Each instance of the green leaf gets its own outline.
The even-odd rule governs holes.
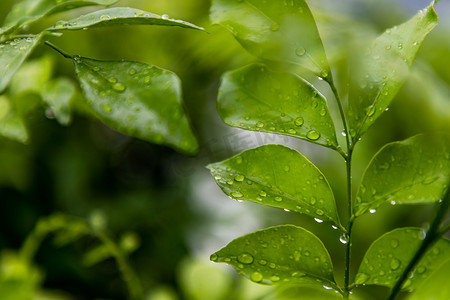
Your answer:
[[[120,25],[153,25],[176,26],[200,30],[204,30],[202,28],[190,23],[180,20],[170,18],[166,15],[162,15],[162,16],[137,9],[125,7],[115,7],[96,11],[68,21],[58,21],[55,26],[47,29],[48,30],[80,30],[97,27]]]
[[[332,289],[326,289],[319,283],[312,284],[292,285],[289,284],[284,286],[280,286],[279,290],[278,290],[276,299],[279,300],[334,300],[343,299],[342,295],[337,292],[339,291]],[[355,299],[352,294],[349,299]]]
[[[423,204],[436,202],[442,199],[450,179],[450,134],[433,135],[418,135],[404,141],[387,144],[376,154],[365,171],[357,193],[356,202],[354,212],[357,217],[371,210],[372,212],[384,203],[399,204]]]
[[[314,19],[307,4],[304,0],[277,1],[255,0],[238,1],[234,0],[214,0],[212,6],[211,19],[214,23],[220,24],[229,30],[242,45],[251,53],[264,59],[280,61],[298,65],[322,77],[327,77],[330,72],[330,68],[325,53]]]
[[[440,300],[445,300],[450,299],[450,290],[448,287],[448,281],[450,277],[450,261],[448,261],[427,278],[423,282],[410,296],[405,299],[410,300],[421,300],[425,299]]]
[[[16,113],[10,100],[6,95],[0,95],[0,136],[2,136],[22,143],[26,143],[29,137],[24,123],[21,117]]]
[[[52,57],[48,56],[44,56],[39,58],[26,61],[14,75],[10,83],[9,89],[10,95],[14,97],[24,94],[31,93],[40,94],[42,87],[49,81],[52,76],[54,63]]]
[[[336,139],[334,124],[329,112],[326,101],[318,91],[306,81],[295,75],[283,72],[273,72],[263,65],[251,65],[226,73],[223,77],[218,96],[218,111],[221,117],[228,125],[250,130],[282,134],[299,138],[328,147],[336,149],[338,144]]]
[[[359,285],[364,284],[375,284],[389,287],[393,287],[417,251],[426,235],[422,228],[398,228],[383,235],[374,242],[367,251],[356,275],[355,284]],[[417,265],[409,278],[403,285],[403,289],[414,289],[434,271],[446,262],[450,260],[450,240],[445,238],[440,238],[425,254]]]
[[[255,282],[263,284],[271,284],[295,282],[316,282],[317,280],[330,287],[336,287],[334,279],[331,259],[326,249],[320,239],[310,232],[302,228],[291,225],[283,225],[272,227],[242,236],[232,241],[222,249],[211,255],[212,262],[223,262],[227,263],[235,268],[237,272]]]
[[[0,43],[0,65],[2,66],[0,69],[0,94],[4,91],[13,76],[18,70],[22,64],[25,60],[30,54],[40,41],[41,35],[35,35],[37,36],[22,37],[16,38]]]
[[[352,72],[354,81],[351,84],[349,99],[349,122],[351,130],[350,133],[354,141],[359,139],[364,133],[386,109],[397,93],[406,79],[409,73],[409,69],[412,65],[419,49],[425,38],[438,23],[438,18],[432,3],[429,7],[421,11],[415,16],[405,23],[387,30],[375,40],[367,52],[362,53],[360,59],[355,63],[355,67]]]
[[[319,169],[298,152],[282,145],[267,145],[248,150],[224,161],[212,164],[208,166],[216,182],[225,194],[237,200],[246,200],[274,207],[281,208],[309,215],[321,220],[326,220],[340,226],[333,193],[326,179]]]
[[[170,146],[187,153],[195,153],[199,147],[191,130],[181,102],[181,84],[179,78],[172,72],[144,63],[128,61],[101,61],[76,56],[74,59],[76,74],[80,82],[88,104],[94,115],[101,121],[115,129],[141,139],[156,143]]]
[[[49,113],[55,117],[60,124],[64,125],[68,125],[71,120],[71,112],[70,105],[71,101],[74,97],[76,90],[74,83],[70,80],[66,78],[61,77],[53,80],[47,83],[43,88],[41,94],[43,101],[48,104],[50,109]]]

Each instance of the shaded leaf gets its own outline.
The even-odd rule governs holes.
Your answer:
[[[298,65],[322,77],[327,77],[330,72],[330,68],[325,53],[314,19],[307,4],[304,0],[279,1],[251,0],[240,1],[232,0],[213,0],[211,12],[211,18],[214,23],[220,24],[227,28],[249,52],[264,59],[281,61]]]
[[[340,224],[332,191],[326,179],[319,169],[298,152],[282,145],[267,145],[245,151],[231,158],[208,166],[216,182],[225,194],[235,199],[251,201],[273,207],[281,208],[309,215],[319,219],[329,220],[336,225]]]
[[[294,285],[290,285],[290,284],[282,286],[279,288],[276,299],[283,300],[334,300],[343,299],[343,297],[337,290],[333,289],[325,288],[322,284],[318,283],[309,283],[311,284]],[[357,299],[352,294],[349,299]]]
[[[374,242],[367,251],[356,275],[355,284],[375,284],[389,287],[393,287],[419,248],[426,235],[422,228],[398,228],[383,235]],[[403,289],[414,289],[420,285],[426,278],[447,261],[450,261],[450,239],[442,238],[431,247],[422,258],[414,270],[411,277],[403,284]]]
[[[188,153],[195,153],[199,147],[191,130],[181,102],[181,84],[177,76],[172,72],[144,63],[128,61],[102,61],[79,57],[74,58],[76,73],[87,101],[94,115],[103,122],[115,129],[150,142],[167,145]]]
[[[224,262],[233,266],[237,272],[255,282],[263,284],[272,284],[294,282],[317,282],[317,280],[331,287],[335,287],[332,265],[330,257],[322,242],[312,233],[302,228],[291,225],[283,225],[272,227],[242,236],[232,241],[222,249],[211,255],[212,262]]]
[[[66,78],[61,77],[53,80],[47,83],[43,88],[41,94],[43,101],[49,105],[49,111],[47,113],[55,117],[60,124],[64,125],[68,125],[71,120],[71,113],[70,104],[75,94],[76,90],[74,83],[70,80]]]
[[[434,1],[429,7],[421,11],[407,22],[389,29],[375,40],[367,52],[362,53],[360,59],[355,62],[354,67],[352,71],[354,80],[351,84],[349,99],[349,122],[351,130],[350,133],[354,141],[359,139],[364,133],[386,109],[401,87],[408,75],[409,69],[413,63],[423,41],[430,32],[438,23],[438,17],[434,10]]]
[[[450,179],[450,135],[446,134],[438,135],[418,135],[403,141],[387,144],[375,155],[365,171],[357,193],[356,204],[354,210],[356,217],[370,210],[374,210],[384,203],[399,204],[421,204],[437,202],[442,199]]]
[[[329,112],[326,101],[318,91],[307,82],[295,75],[289,73],[273,72],[263,65],[251,65],[227,73],[223,76],[218,98],[218,111],[221,117],[228,125],[250,130],[282,134],[299,138],[331,148],[338,148],[337,143],[334,124]]]
[[[50,56],[44,56],[39,58],[27,60],[14,75],[10,83],[9,89],[10,95],[14,97],[22,94],[31,93],[40,94],[42,88],[50,79],[52,75],[54,62]]]
[[[22,143],[26,143],[29,137],[27,130],[23,121],[21,117],[16,113],[10,100],[6,95],[0,95],[0,136],[2,136]]]
[[[13,76],[18,70],[22,64],[25,60],[30,54],[40,41],[41,35],[35,35],[37,36],[21,37],[13,39],[0,43],[0,65],[2,66],[0,69],[0,93],[3,92]]]
[[[450,260],[449,260],[422,282],[414,292],[410,296],[405,299],[410,300],[422,300],[426,299],[437,300],[445,300],[450,299],[450,290],[448,287],[448,281],[450,277]]]
[[[58,21],[55,26],[47,29],[48,30],[80,30],[97,27],[120,25],[152,25],[175,26],[200,30],[204,30],[202,28],[190,23],[180,20],[170,18],[166,15],[162,15],[162,16],[137,9],[126,7],[115,7],[96,11],[93,12],[68,21]]]

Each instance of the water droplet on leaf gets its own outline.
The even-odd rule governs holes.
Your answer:
[[[243,253],[239,255],[237,259],[238,259],[239,262],[245,264],[249,264],[253,263],[254,259],[252,255],[248,253]]]

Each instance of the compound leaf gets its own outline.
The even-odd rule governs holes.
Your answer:
[[[97,118],[113,128],[138,138],[159,144],[164,144],[175,148],[187,153],[195,153],[199,147],[191,130],[181,102],[181,84],[179,78],[172,72],[144,63],[129,61],[102,61],[76,56],[74,60],[76,72],[89,107]]]
[[[242,45],[251,53],[264,59],[280,61],[295,64],[311,71],[320,77],[327,77],[330,70],[323,46],[313,17],[307,3],[303,0],[276,1],[256,0],[214,0],[212,5],[211,18],[214,23],[220,24],[229,30]]]
[[[422,228],[399,228],[385,234],[376,240],[367,251],[356,275],[355,284],[375,284],[389,287],[393,287],[419,248],[426,235]],[[450,239],[442,238],[431,247],[422,258],[413,271],[412,274],[402,287],[405,289],[414,289],[420,285],[427,277],[446,262],[450,260]]]
[[[360,59],[358,59],[352,72],[354,81],[351,84],[349,99],[349,122],[351,129],[350,133],[355,142],[366,131],[385,110],[399,90],[407,77],[419,49],[425,38],[438,23],[438,18],[434,8],[434,2],[428,7],[421,11],[415,16],[408,21],[400,25],[387,30],[382,35],[375,39],[368,51],[361,54]]]
[[[218,111],[221,117],[228,125],[250,130],[282,134],[299,138],[328,147],[336,149],[338,144],[336,138],[334,125],[325,99],[316,89],[307,82],[295,75],[283,72],[273,72],[263,65],[254,64],[227,73],[223,76],[218,98]]]
[[[340,225],[333,193],[326,179],[319,169],[298,152],[282,145],[267,145],[248,150],[224,161],[211,164],[208,167],[216,182],[225,194],[237,200],[246,200],[273,207],[281,208],[309,215],[318,219],[330,221],[336,225]]]
[[[356,216],[362,215],[370,210],[374,210],[384,203],[399,204],[423,204],[436,202],[442,199],[450,179],[450,134],[440,134],[438,135],[418,135],[403,141],[391,143],[383,147],[374,157],[365,171],[357,193],[356,202],[354,211]]]
[[[60,124],[64,125],[68,125],[71,120],[71,114],[70,103],[73,98],[75,94],[76,90],[74,83],[70,80],[66,78],[61,77],[53,80],[47,83],[43,88],[41,94],[43,101],[49,105],[49,111],[48,113],[55,117]]]

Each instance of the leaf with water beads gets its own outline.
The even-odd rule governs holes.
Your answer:
[[[399,204],[423,204],[436,202],[442,199],[450,179],[450,135],[445,133],[433,135],[418,135],[403,141],[387,144],[376,154],[365,171],[357,193],[354,211],[355,215],[359,216],[369,211],[372,212],[384,203]]]
[[[300,138],[317,144],[336,149],[338,145],[335,134],[335,128],[325,99],[317,90],[306,81],[295,75],[284,72],[274,72],[264,65],[253,64],[227,73],[223,76],[218,98],[218,111],[221,117],[228,125],[250,130],[281,134]]]
[[[213,163],[208,166],[216,182],[225,194],[237,200],[246,200],[273,207],[281,208],[309,215],[317,219],[329,221],[342,228],[340,224],[333,193],[325,177],[318,168],[297,151],[281,145],[267,145],[248,150],[221,162]]]
[[[448,286],[450,275],[450,260],[449,260],[435,271],[420,284],[415,291],[406,298],[406,300],[422,300],[426,299],[443,300],[450,299],[450,289]]]
[[[353,64],[351,84],[349,98],[349,117],[350,133],[353,140],[357,141],[386,109],[397,93],[406,79],[420,47],[426,37],[437,24],[438,19],[433,2],[429,7],[422,10],[415,16],[405,23],[387,30],[375,40],[367,51],[360,54]]]
[[[89,28],[119,25],[152,25],[175,26],[200,30],[203,30],[203,28],[184,21],[170,18],[166,15],[159,15],[133,8],[123,7],[116,7],[95,11],[68,21],[58,21],[55,26],[47,29],[51,31],[72,30],[84,30]]]
[[[238,273],[251,280],[258,283],[265,284],[312,282],[319,282],[328,286],[335,288],[336,286],[334,279],[331,259],[326,249],[320,239],[310,232],[302,228],[291,225],[283,225],[272,227],[242,236],[232,241],[222,249],[211,255],[212,262],[224,262],[234,267]]]
[[[129,61],[103,61],[80,57],[74,57],[75,69],[88,105],[92,113],[100,120],[112,128],[141,139],[159,144],[167,145],[190,154],[195,153],[199,147],[191,130],[181,102],[181,84],[179,78],[172,72],[144,63]]]
[[[367,251],[357,273],[355,281],[355,285],[371,284],[384,285],[382,286],[393,287],[419,248],[425,236],[424,229],[411,227],[409,228],[398,228],[383,235],[374,242]],[[408,280],[403,285],[403,289],[414,289],[420,285],[434,270],[438,269],[441,265],[450,260],[450,239],[442,238],[429,249],[416,266]]]

